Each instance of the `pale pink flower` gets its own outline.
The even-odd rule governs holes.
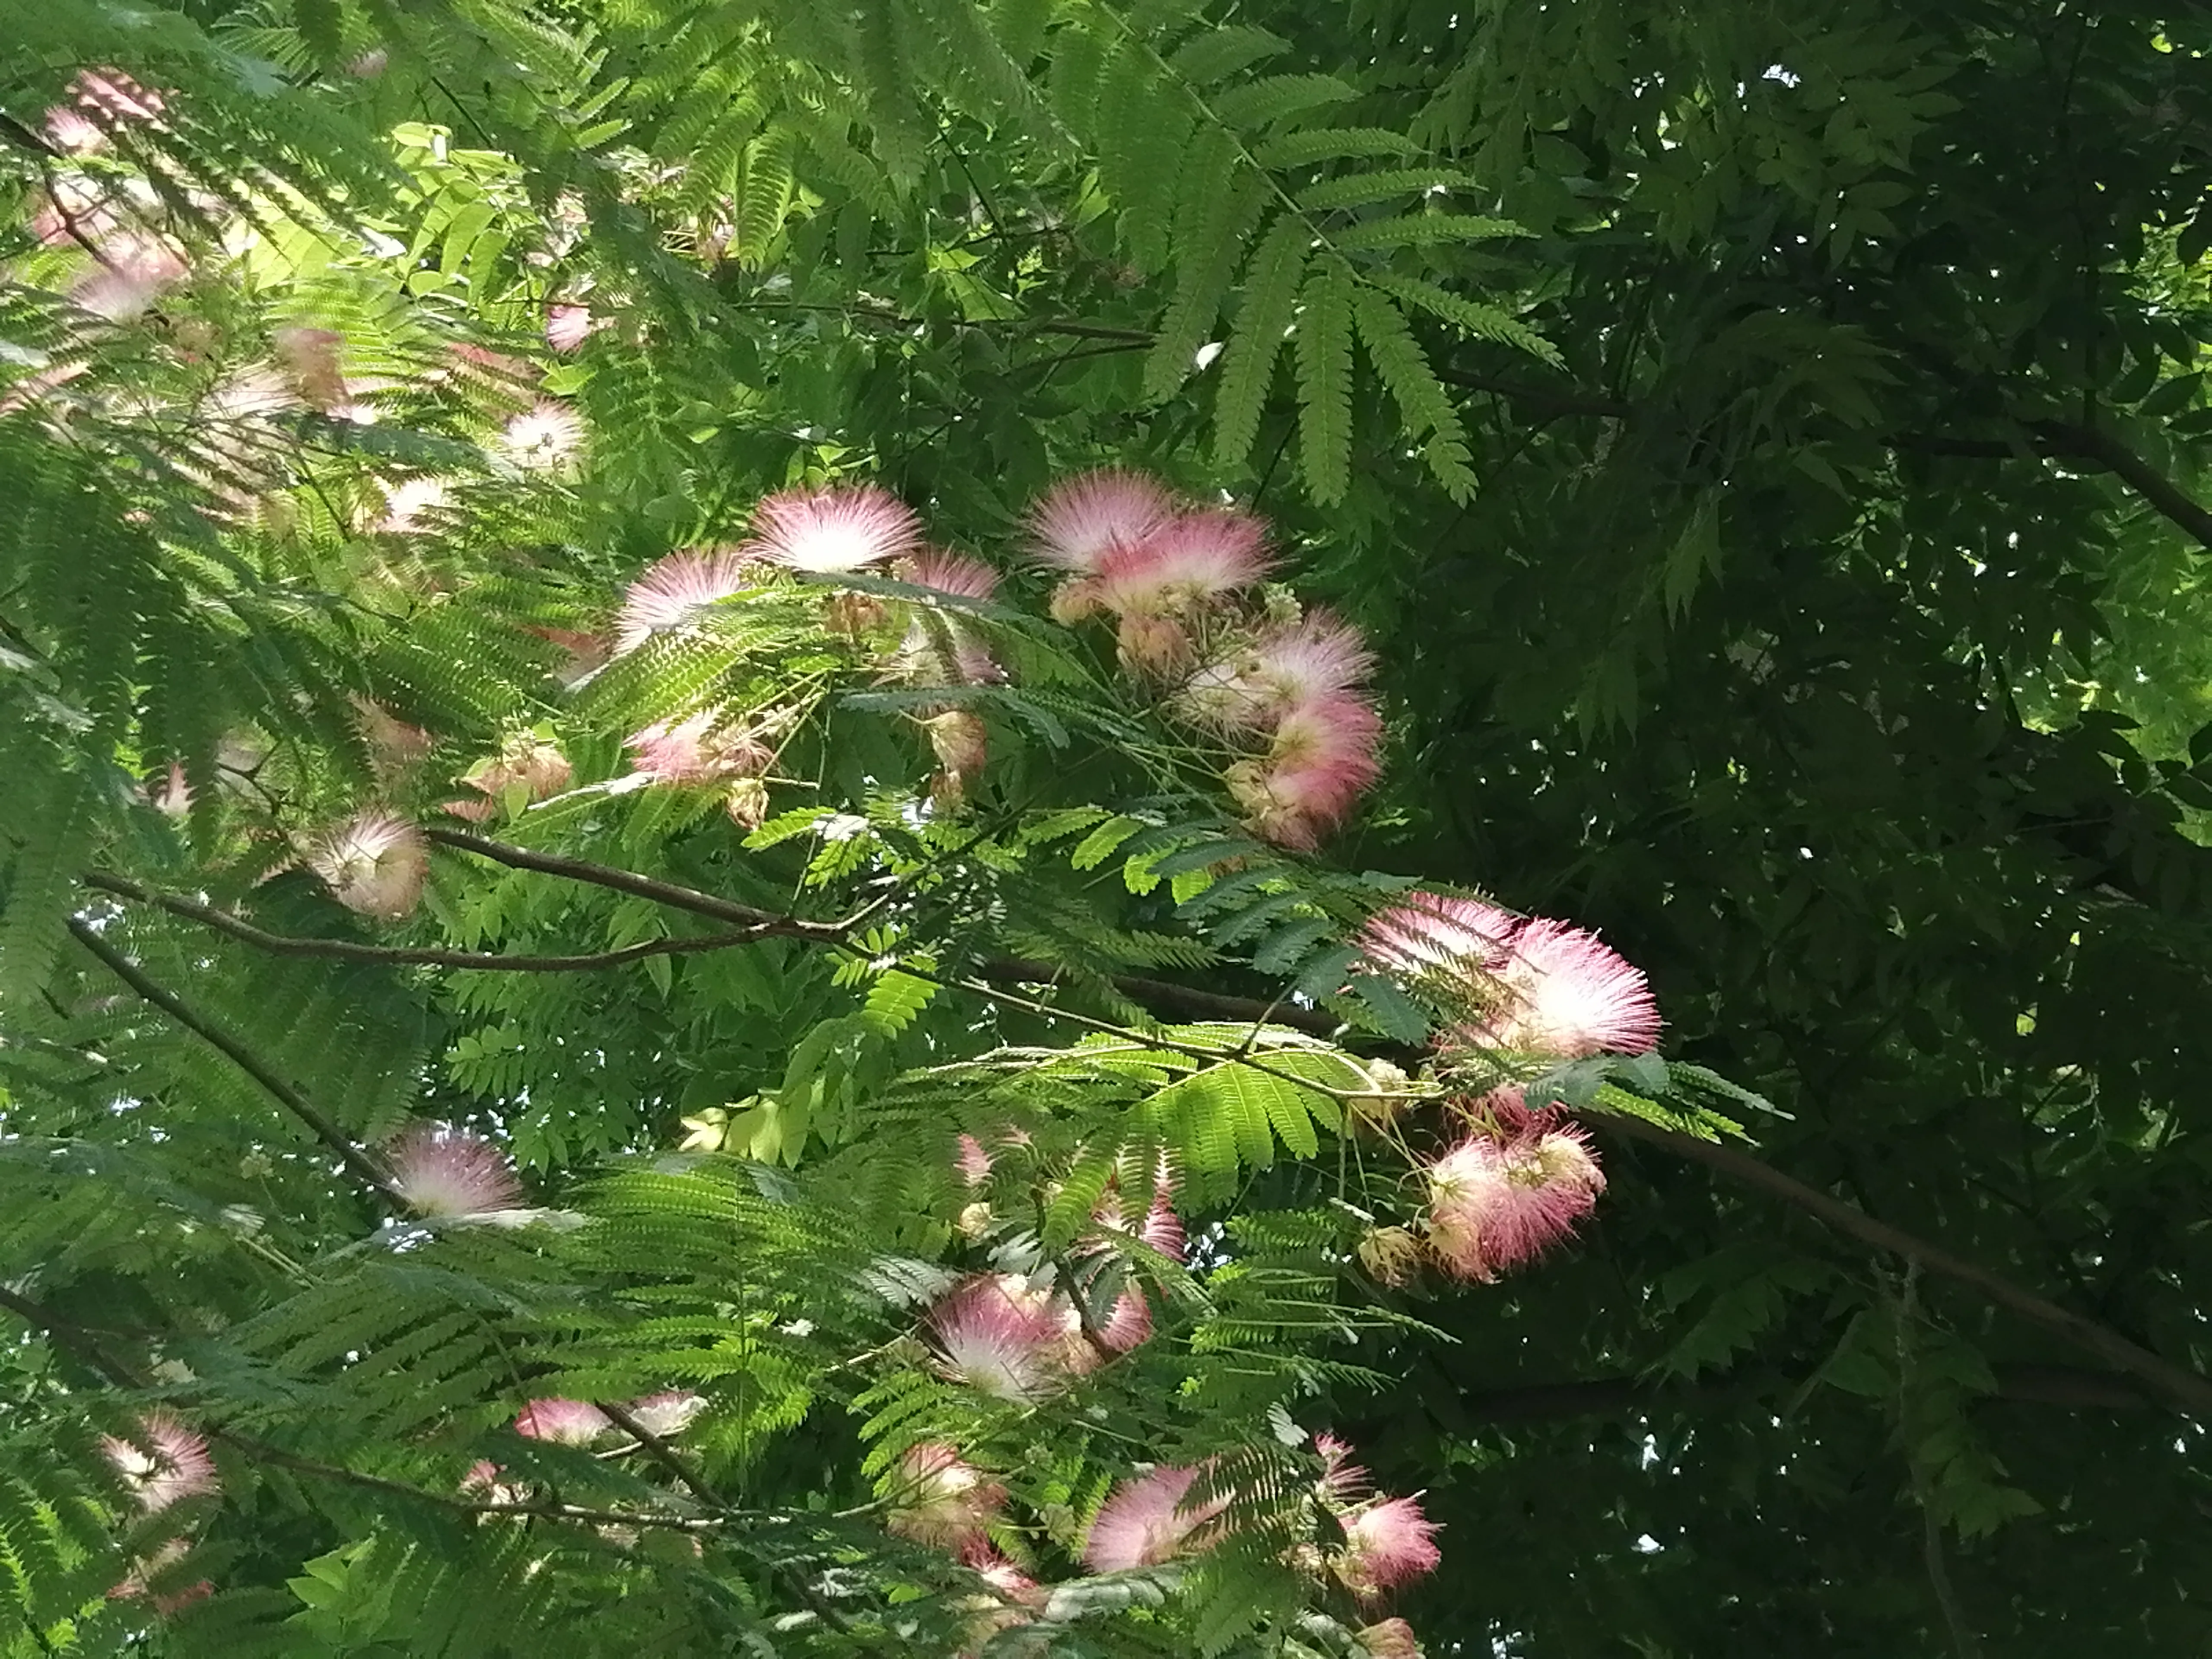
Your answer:
[[[958,1135],[955,1167],[965,1184],[972,1188],[988,1180],[993,1167],[993,1160],[988,1152],[975,1136],[963,1132]]]
[[[1148,1246],[1179,1262],[1186,1260],[1187,1236],[1183,1224],[1170,1202],[1168,1194],[1163,1188],[1156,1196],[1144,1222],[1138,1230],[1138,1237]]]
[[[1152,528],[1141,541],[1112,545],[1098,559],[1095,571],[1100,604],[1121,616],[1175,617],[1186,615],[1207,601],[1246,588],[1267,574],[1271,562],[1265,549],[1265,526],[1255,517],[1231,510],[1207,509],[1181,514]]]
[[[1049,598],[1048,611],[1054,620],[1066,626],[1073,626],[1097,614],[1102,609],[1097,580],[1090,576],[1072,576],[1059,583]]]
[[[1026,1403],[1056,1391],[1065,1382],[1070,1358],[1066,1308],[1015,1274],[981,1274],[963,1280],[934,1305],[927,1318],[927,1334],[946,1376],[993,1397]]]
[[[512,416],[503,428],[498,447],[518,465],[536,470],[555,470],[564,466],[581,454],[586,434],[583,418],[573,407],[541,397],[531,407]]]
[[[276,355],[301,398],[313,409],[327,414],[349,404],[349,393],[343,375],[340,356],[344,343],[343,336],[333,330],[301,325],[279,329],[272,338]]]
[[[153,1515],[189,1498],[216,1493],[220,1486],[207,1441],[167,1408],[155,1407],[140,1418],[136,1431],[127,1437],[103,1436],[99,1444],[104,1457],[122,1477],[143,1514]]]
[[[1132,1285],[1121,1291],[1108,1316],[1097,1328],[1097,1346],[1113,1354],[1124,1354],[1142,1345],[1152,1334],[1153,1322],[1148,1302],[1141,1291]]]
[[[1427,978],[1467,981],[1471,974],[1489,976],[1502,964],[1507,947],[1524,919],[1479,900],[1414,890],[1369,920],[1358,939],[1364,956],[1381,968],[1417,980]]]
[[[157,811],[172,818],[180,818],[189,815],[194,796],[186,773],[181,764],[172,761],[167,767],[161,785],[149,791],[149,800]]]
[[[670,1389],[641,1397],[627,1406],[627,1414],[648,1433],[662,1439],[682,1433],[705,1407],[707,1402],[702,1395],[689,1390]]]
[[[73,283],[70,297],[82,309],[112,322],[125,322],[143,314],[161,292],[189,274],[189,263],[178,249],[152,232],[125,228],[100,240],[100,260]]]
[[[1577,1224],[1593,1210],[1606,1182],[1583,1132],[1571,1126],[1556,1126],[1547,1114],[1527,1114],[1511,1123],[1504,1138],[1484,1133],[1461,1142],[1423,1170],[1429,1205],[1429,1242],[1448,1269],[1461,1277],[1489,1282],[1501,1271],[1525,1262],[1572,1233]]]
[[[191,1549],[186,1539],[174,1538],[163,1542],[151,1555],[135,1560],[125,1578],[107,1591],[107,1600],[125,1600],[147,1596],[153,1582],[172,1578],[174,1570],[187,1559]],[[153,1591],[150,1600],[156,1612],[166,1618],[213,1594],[212,1582],[204,1578],[185,1585]]]
[[[477,1460],[464,1474],[458,1486],[461,1494],[501,1504],[520,1504],[528,1495],[523,1487],[508,1484],[503,1480],[504,1470],[490,1460]]]
[[[922,720],[934,754],[945,772],[962,787],[981,775],[988,758],[988,730],[978,716],[964,709],[953,709]]]
[[[726,550],[672,552],[655,562],[628,587],[616,629],[615,650],[618,655],[639,647],[658,633],[692,626],[702,609],[758,584],[758,573],[744,554]]]
[[[557,1397],[537,1399],[526,1403],[513,1423],[516,1433],[524,1437],[575,1446],[588,1445],[612,1427],[611,1422],[598,1407],[581,1401]]]
[[[724,726],[720,711],[706,710],[678,722],[658,722],[629,735],[625,743],[635,751],[632,773],[658,784],[694,787],[714,784],[744,776],[757,776],[773,757],[745,728]]]
[[[389,53],[386,48],[378,46],[368,50],[356,56],[345,65],[347,73],[360,79],[374,79],[384,73],[389,64]]]
[[[580,349],[596,326],[590,307],[579,303],[557,303],[549,306],[544,327],[544,337],[550,349],[563,354],[571,353]]]
[[[1078,574],[1093,574],[1107,553],[1116,548],[1134,548],[1176,514],[1176,501],[1158,483],[1141,475],[1115,469],[1101,469],[1071,477],[1053,486],[1032,509],[1029,520],[1031,550],[1041,562]]]
[[[441,1124],[416,1123],[400,1133],[385,1152],[400,1198],[418,1215],[453,1218],[515,1209],[523,1194],[505,1152],[491,1142],[468,1131]]]
[[[897,676],[919,684],[987,684],[1004,679],[1004,672],[972,629],[953,611],[915,615],[895,659]],[[993,598],[999,578],[994,568],[968,556],[933,549],[900,562],[896,572],[901,580],[949,595],[982,602]]]
[[[1355,1633],[1354,1639],[1371,1659],[1423,1659],[1420,1645],[1411,1626],[1401,1618],[1393,1618],[1362,1628]]]
[[[978,1574],[988,1586],[1004,1598],[1018,1603],[1033,1605],[1042,1601],[1036,1582],[1024,1573],[996,1549],[988,1544],[973,1545],[961,1551],[961,1560]]]
[[[957,1448],[944,1442],[927,1442],[912,1446],[903,1454],[886,1485],[892,1504],[884,1524],[891,1533],[951,1554],[987,1547],[986,1529],[1005,1503],[1006,1489],[960,1457]]]
[[[765,497],[755,508],[750,552],[788,568],[820,575],[846,573],[921,550],[921,526],[913,510],[878,485],[836,486],[816,490],[788,489]]]
[[[480,793],[481,800],[447,803],[445,810],[456,816],[480,822],[490,817],[510,790],[520,788],[526,801],[540,801],[567,788],[573,777],[573,767],[559,748],[526,731],[507,739],[496,757],[478,765],[459,781]]]
[[[355,694],[349,700],[373,772],[379,779],[387,781],[401,774],[428,755],[436,744],[434,736],[421,726],[404,721],[373,699]]]
[[[1374,1501],[1343,1520],[1345,1544],[1330,1563],[1337,1577],[1354,1595],[1365,1601],[1425,1575],[1438,1565],[1442,1554],[1433,1541],[1435,1525],[1425,1518],[1415,1498],[1389,1498]]]
[[[1163,1467],[1121,1484],[1101,1508],[1089,1528],[1081,1558],[1092,1571],[1107,1572],[1160,1564],[1206,1546],[1201,1533],[1227,1506],[1227,1498],[1219,1497],[1188,1507],[1185,1499],[1200,1472],[1194,1467]]]
[[[1358,630],[1324,611],[1315,611],[1298,623],[1272,629],[1195,672],[1175,699],[1178,710],[1196,722],[1225,730],[1267,729],[1292,708],[1317,704],[1352,690],[1366,678],[1375,662]]]
[[[398,920],[411,914],[420,901],[428,874],[428,848],[416,826],[381,811],[369,811],[326,832],[310,850],[306,860],[340,903],[361,915]]]
[[[1506,994],[1493,1012],[1454,1031],[1455,1041],[1570,1060],[1605,1053],[1642,1054],[1656,1048],[1662,1024],[1645,976],[1591,933],[1545,918],[1534,918],[1516,928],[1497,973]]]
[[[1371,1486],[1371,1479],[1364,1468],[1351,1462],[1352,1448],[1336,1435],[1324,1431],[1315,1436],[1314,1449],[1323,1465],[1323,1474],[1316,1485],[1317,1496],[1334,1508],[1356,1503],[1364,1497]]]
[[[418,477],[401,482],[385,489],[386,507],[381,519],[373,526],[376,532],[388,534],[410,534],[429,528],[434,521],[431,517],[453,505],[448,481],[435,477]]]
[[[1339,823],[1381,774],[1377,755],[1382,731],[1380,717],[1370,702],[1350,694],[1337,694],[1293,708],[1282,715],[1266,759],[1237,763],[1224,779],[1254,834],[1296,850],[1311,850],[1326,831]]]

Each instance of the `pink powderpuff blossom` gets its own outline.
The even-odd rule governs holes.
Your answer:
[[[1267,758],[1233,764],[1224,779],[1254,834],[1295,850],[1311,850],[1323,834],[1341,821],[1380,775],[1381,718],[1370,702],[1352,694],[1340,694],[1296,707],[1282,715]]]
[[[214,1494],[220,1486],[207,1441],[168,1409],[157,1407],[141,1416],[135,1432],[127,1437],[104,1435],[99,1443],[103,1456],[121,1476],[143,1513],[151,1516],[189,1498]]]
[[[499,450],[517,465],[532,470],[550,471],[562,468],[581,455],[587,431],[582,416],[572,407],[551,399],[541,398],[507,421],[499,440]]]
[[[158,1581],[173,1581],[174,1571],[190,1555],[190,1546],[185,1539],[176,1538],[166,1541],[151,1554],[134,1561],[126,1577],[106,1592],[108,1600],[128,1600],[149,1595],[152,1585]],[[204,1578],[183,1586],[151,1590],[150,1600],[156,1613],[166,1618],[213,1594],[212,1582]]]
[[[533,1400],[526,1404],[514,1420],[514,1431],[522,1437],[574,1446],[587,1446],[614,1425],[599,1407],[570,1399],[553,1397]]]
[[[1577,1223],[1592,1211],[1606,1182],[1583,1132],[1571,1126],[1557,1126],[1547,1114],[1531,1114],[1509,1129],[1506,1136],[1475,1135],[1449,1150],[1424,1171],[1429,1206],[1429,1243],[1447,1268],[1459,1277],[1490,1283],[1503,1271],[1529,1261],[1573,1231]]]
[[[172,761],[167,768],[161,783],[157,787],[149,787],[148,798],[156,811],[171,818],[181,818],[190,815],[194,796],[185,770],[180,763]]]
[[[982,1184],[990,1176],[994,1162],[988,1152],[975,1136],[963,1132],[958,1135],[955,1167],[964,1184],[971,1188]]]
[[[520,1186],[504,1152],[490,1141],[465,1130],[442,1124],[417,1123],[404,1130],[387,1147],[386,1156],[401,1199],[418,1215],[437,1218],[459,1218],[501,1212],[518,1207],[522,1197]]]
[[[475,767],[459,781],[480,793],[481,800],[448,803],[445,810],[455,816],[480,822],[491,817],[511,790],[520,790],[525,800],[536,803],[566,789],[573,778],[573,766],[558,747],[526,731],[507,739],[496,757]]]
[[[349,399],[343,374],[340,356],[344,344],[343,336],[333,330],[301,325],[278,329],[273,338],[275,355],[299,396],[308,406],[327,415],[349,404]]]
[[[1028,520],[1031,550],[1042,562],[1082,576],[1094,574],[1109,550],[1136,548],[1176,514],[1176,502],[1164,488],[1142,475],[1115,469],[1100,469],[1066,478],[1051,488],[1032,509]]]
[[[1121,1291],[1107,1318],[1097,1324],[1097,1346],[1112,1355],[1127,1354],[1149,1340],[1154,1328],[1149,1304],[1143,1292],[1133,1285]]]
[[[1362,1628],[1354,1633],[1354,1640],[1370,1659],[1423,1659],[1421,1646],[1411,1626],[1401,1618],[1393,1618]]]
[[[1656,1048],[1662,1024],[1645,975],[1589,932],[1549,919],[1534,918],[1516,929],[1498,974],[1507,995],[1495,1012],[1454,1032],[1455,1039],[1480,1046],[1576,1060],[1602,1053],[1641,1054]]]
[[[310,849],[306,860],[340,903],[359,914],[388,921],[410,915],[420,902],[428,873],[428,847],[416,826],[382,811],[370,811],[327,831]]]
[[[385,512],[372,527],[376,533],[402,535],[418,533],[434,526],[434,517],[453,505],[451,489],[447,481],[435,477],[417,477],[388,487],[385,492]]]
[[[1184,1500],[1200,1474],[1194,1467],[1162,1467],[1121,1484],[1100,1509],[1089,1528],[1080,1558],[1093,1572],[1110,1572],[1161,1564],[1205,1546],[1204,1529],[1227,1508],[1227,1498],[1220,1496],[1188,1507]]]
[[[1212,599],[1237,592],[1262,579],[1270,568],[1261,520],[1232,510],[1208,509],[1181,514],[1151,530],[1140,542],[1114,544],[1099,557],[1095,572],[1099,604],[1120,616],[1180,617]]]
[[[1226,731],[1269,729],[1290,709],[1351,692],[1370,675],[1375,660],[1358,629],[1319,610],[1297,623],[1267,630],[1245,646],[1200,669],[1176,696],[1176,708],[1194,722]]]
[[[631,772],[650,783],[688,787],[709,785],[757,775],[771,763],[772,755],[745,729],[724,727],[719,710],[706,710],[678,722],[659,722],[630,734],[624,741],[635,752]]]
[[[1502,965],[1508,945],[1524,919],[1479,900],[1415,890],[1370,919],[1358,941],[1368,960],[1382,969],[1416,980],[1430,977],[1464,979],[1472,972],[1487,975]]]
[[[816,574],[839,574],[921,550],[921,525],[912,509],[878,485],[862,484],[780,491],[762,500],[755,509],[749,552],[787,568]]]
[[[435,739],[426,728],[402,720],[374,700],[357,695],[349,698],[371,769],[379,780],[390,781],[428,756],[435,746]]]
[[[125,228],[101,240],[100,261],[72,283],[70,297],[81,309],[112,322],[126,322],[144,313],[161,293],[188,275],[190,265],[181,251],[152,232]]]
[[[597,328],[604,325],[605,319],[595,322],[591,308],[583,303],[555,303],[548,307],[544,332],[549,348],[562,355],[576,351]]]
[[[1324,1503],[1336,1509],[1364,1499],[1371,1486],[1371,1479],[1365,1468],[1352,1462],[1352,1448],[1338,1436],[1324,1431],[1315,1436],[1314,1449],[1323,1466],[1323,1474],[1316,1485],[1316,1493]]]
[[[1358,1597],[1367,1601],[1426,1574],[1438,1565],[1442,1554],[1433,1540],[1435,1524],[1427,1520],[1414,1498],[1387,1498],[1372,1502],[1342,1521],[1346,1543],[1330,1564],[1340,1581]]]
[[[894,661],[896,675],[912,683],[975,685],[994,684],[1005,679],[1005,673],[971,628],[954,611],[915,614]],[[994,568],[968,556],[933,549],[900,562],[896,573],[901,581],[954,597],[985,603],[994,598],[999,578]]]
[[[664,1438],[682,1433],[706,1407],[706,1399],[697,1392],[671,1389],[641,1397],[627,1405],[626,1414],[649,1434]]]
[[[957,1555],[987,1547],[986,1529],[1005,1503],[1006,1489],[960,1457],[957,1448],[944,1442],[925,1442],[908,1448],[889,1478],[887,1493],[892,1503],[885,1524],[891,1533],[932,1548]]]
[[[933,1307],[927,1321],[927,1334],[946,1376],[994,1398],[1027,1403],[1056,1392],[1066,1382],[1071,1358],[1065,1309],[1014,1274],[981,1274],[961,1281]]]
[[[693,626],[702,609],[760,584],[758,573],[749,559],[737,551],[718,550],[703,552],[679,551],[659,559],[628,587],[617,624],[614,647],[617,655],[634,651],[659,633]]]

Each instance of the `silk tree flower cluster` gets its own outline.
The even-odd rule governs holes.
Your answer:
[[[1438,1036],[1446,1063],[1554,1063],[1607,1054],[1640,1054],[1656,1048],[1662,1020],[1644,976],[1592,933],[1553,920],[1521,916],[1478,900],[1417,891],[1370,919],[1359,940],[1366,959],[1443,1006],[1460,1011]],[[1416,1169],[1425,1201],[1425,1227],[1428,1254],[1454,1277],[1488,1283],[1567,1237],[1594,1208],[1606,1182],[1586,1134],[1550,1109],[1531,1109],[1519,1088],[1508,1084],[1455,1108],[1474,1131]],[[1395,1279],[1407,1264],[1395,1247],[1374,1251],[1370,1269]]]
[[[1433,1538],[1436,1528],[1421,1510],[1417,1498],[1376,1493],[1369,1472],[1352,1462],[1352,1449],[1338,1437],[1323,1432],[1315,1437],[1315,1449],[1324,1468],[1314,1495],[1326,1520],[1322,1530],[1335,1535],[1321,1547],[1319,1565],[1362,1603],[1370,1603],[1433,1571],[1442,1559]]]
[[[118,1476],[143,1517],[155,1516],[188,1499],[217,1494],[221,1486],[206,1439],[165,1407],[146,1413],[127,1436],[104,1436],[99,1444],[104,1458]],[[167,1615],[212,1594],[212,1584],[204,1578],[178,1588],[176,1568],[190,1555],[191,1540],[180,1533],[134,1562],[125,1577],[108,1592],[112,1600],[149,1596],[156,1612]]]
[[[1310,850],[1342,820],[1379,775],[1380,714],[1364,685],[1374,662],[1356,629],[1322,611],[1287,619],[1254,602],[1253,592],[1273,570],[1264,522],[1250,514],[1178,500],[1152,479],[1110,469],[1081,475],[1060,483],[1038,502],[1030,520],[1032,556],[1062,575],[1050,604],[1054,617],[1070,625],[1102,614],[1115,618],[1121,668],[1162,698],[1168,711],[1233,750],[1223,780],[1253,833],[1288,848]]]

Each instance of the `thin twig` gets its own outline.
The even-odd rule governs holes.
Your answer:
[[[71,935],[140,997],[227,1056],[330,1148],[360,1179],[397,1204],[404,1203],[391,1176],[332,1121],[249,1049],[151,979],[82,919],[72,918],[68,925]]]

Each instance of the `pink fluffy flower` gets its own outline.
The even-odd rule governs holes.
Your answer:
[[[643,1396],[629,1403],[625,1413],[648,1433],[659,1438],[680,1434],[705,1407],[707,1401],[701,1395],[689,1390],[670,1389]]]
[[[1051,1298],[1014,1274],[982,1274],[963,1280],[935,1304],[927,1319],[927,1334],[945,1376],[994,1398],[1026,1402],[1044,1397],[1065,1383],[1070,1355],[1065,1312]]]
[[[1427,977],[1463,978],[1472,971],[1489,975],[1502,963],[1507,945],[1523,919],[1478,900],[1416,890],[1371,918],[1358,939],[1365,957],[1379,967],[1417,980]]]
[[[699,787],[757,775],[773,758],[747,730],[725,728],[719,711],[707,710],[677,722],[658,722],[629,735],[625,743],[635,753],[632,773],[654,784]]]
[[[529,1401],[514,1420],[514,1431],[522,1437],[575,1446],[587,1446],[613,1425],[599,1407],[582,1401],[562,1398],[544,1398]]]
[[[1393,1618],[1362,1628],[1355,1633],[1354,1640],[1370,1659],[1422,1659],[1422,1650],[1412,1627],[1402,1618]]]
[[[908,1449],[890,1478],[888,1493],[893,1503],[885,1523],[890,1532],[927,1547],[956,1554],[988,1547],[984,1531],[1004,1504],[1006,1491],[960,1457],[957,1448],[944,1442],[926,1442]]]
[[[550,471],[564,467],[581,454],[587,432],[582,416],[570,406],[548,398],[538,398],[527,409],[512,416],[503,428],[499,442],[500,451],[518,465],[532,470]]]
[[[1103,558],[1115,548],[1135,548],[1176,513],[1174,500],[1158,482],[1136,473],[1103,468],[1064,479],[1049,489],[1033,508],[1028,520],[1031,550],[1041,562],[1083,576],[1096,573]]]
[[[573,777],[573,766],[558,747],[526,731],[507,739],[497,756],[477,766],[459,781],[480,794],[480,800],[447,803],[446,810],[453,815],[480,822],[491,817],[511,791],[520,791],[524,801],[540,801],[567,788]]]
[[[1323,1464],[1323,1474],[1316,1486],[1318,1497],[1333,1507],[1340,1507],[1360,1501],[1370,1489],[1371,1480],[1365,1468],[1352,1462],[1352,1448],[1338,1436],[1324,1431],[1316,1436],[1313,1448]]]
[[[182,818],[190,813],[193,799],[193,793],[185,769],[181,764],[172,761],[166,769],[162,782],[157,787],[149,787],[149,799],[158,811],[171,818]]]
[[[385,513],[372,527],[379,533],[399,535],[416,533],[432,526],[434,516],[452,505],[451,489],[446,480],[433,477],[417,477],[386,488]]]
[[[160,294],[188,275],[191,267],[181,251],[151,231],[125,228],[101,240],[101,261],[74,282],[70,297],[82,309],[112,322],[126,322],[145,313]]]
[[[338,902],[359,914],[383,919],[400,919],[410,914],[420,902],[428,873],[428,847],[416,826],[383,811],[370,811],[326,832],[309,851],[306,862],[324,880]]]
[[[470,1132],[441,1124],[418,1123],[403,1131],[386,1149],[386,1158],[401,1198],[416,1213],[428,1217],[455,1218],[492,1213],[514,1209],[521,1202],[521,1188],[505,1153],[493,1143]]]
[[[188,1498],[214,1494],[220,1487],[207,1441],[168,1409],[157,1407],[140,1418],[136,1432],[127,1437],[104,1436],[99,1443],[103,1455],[120,1475],[143,1513],[152,1516]]]
[[[1262,522],[1249,515],[1231,510],[1210,509],[1181,514],[1152,528],[1140,541],[1114,544],[1098,559],[1095,571],[1099,604],[1120,616],[1172,617],[1184,615],[1206,601],[1239,591],[1262,579],[1270,567]]]
[[[757,576],[746,556],[726,550],[704,552],[680,551],[662,557],[628,587],[616,628],[615,649],[618,655],[634,650],[660,632],[690,627],[702,608],[757,585]]]
[[[279,329],[272,338],[276,356],[303,402],[326,415],[349,404],[349,399],[343,373],[341,357],[344,343],[343,336],[333,330],[301,325]]]
[[[1254,834],[1296,850],[1311,850],[1323,834],[1342,820],[1380,775],[1381,719],[1370,702],[1355,695],[1340,693],[1288,709],[1279,720],[1268,756],[1263,760],[1240,762],[1229,769],[1224,781]]]
[[[1273,629],[1194,673],[1176,699],[1179,710],[1195,722],[1224,730],[1267,730],[1291,708],[1316,704],[1352,690],[1371,672],[1375,660],[1358,630],[1324,611],[1315,611],[1298,623]]]
[[[1427,1574],[1439,1564],[1441,1553],[1432,1539],[1436,1525],[1426,1519],[1414,1498],[1390,1497],[1372,1502],[1343,1521],[1345,1544],[1331,1562],[1333,1571],[1347,1589],[1364,1601]]]
[[[1200,1473],[1195,1467],[1162,1467],[1120,1485],[1092,1520],[1082,1552],[1082,1560],[1093,1571],[1108,1572],[1164,1563],[1205,1546],[1204,1530],[1227,1506],[1227,1498],[1220,1496],[1194,1505],[1186,1505],[1187,1495]]]
[[[1601,1053],[1641,1054],[1656,1048],[1662,1024],[1645,976],[1591,933],[1544,918],[1534,918],[1516,928],[1498,973],[1507,995],[1492,1014],[1461,1029],[1455,1036],[1481,1046],[1576,1060]]]
[[[998,683],[1006,676],[971,627],[955,612],[916,611],[894,662],[897,677],[918,684],[980,685]],[[951,596],[982,602],[994,596],[999,573],[979,559],[933,548],[900,563],[896,572],[901,580]]]
[[[752,553],[789,568],[819,574],[848,573],[921,550],[921,527],[914,511],[878,485],[864,484],[780,491],[763,499],[754,510]]]
[[[556,352],[565,354],[578,350],[596,327],[591,308],[580,303],[556,303],[548,307],[544,332],[548,346]]]
[[[190,1555],[190,1546],[184,1538],[169,1539],[149,1555],[134,1561],[127,1575],[106,1593],[109,1600],[125,1600],[149,1595],[155,1612],[166,1618],[213,1594],[212,1583],[205,1578],[176,1586],[176,1571]]]
[[[1453,1147],[1423,1171],[1429,1200],[1429,1243],[1448,1269],[1457,1276],[1487,1282],[1571,1234],[1578,1222],[1593,1210],[1606,1182],[1583,1130],[1557,1124],[1546,1114],[1528,1114],[1510,1123],[1505,1136],[1476,1135]]]
[[[1133,1285],[1121,1291],[1107,1318],[1097,1326],[1097,1346],[1113,1355],[1127,1353],[1148,1340],[1153,1331],[1153,1322],[1148,1302],[1141,1291]]]

